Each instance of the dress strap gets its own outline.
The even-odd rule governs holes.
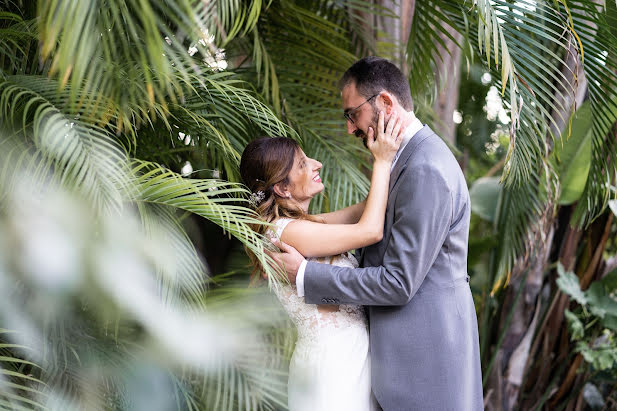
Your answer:
[[[294,219],[288,218],[279,218],[274,222],[275,236],[279,238],[281,237],[282,233],[286,227],[290,222],[294,221]]]

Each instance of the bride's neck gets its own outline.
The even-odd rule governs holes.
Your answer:
[[[287,200],[287,204],[290,208],[293,207],[297,207],[304,212],[308,214],[308,211],[311,199],[307,199],[307,200],[301,202],[291,199],[292,200]]]
[[[309,199],[304,202],[300,203],[298,203],[298,205],[302,211],[303,210],[307,215],[310,203],[310,199]]]

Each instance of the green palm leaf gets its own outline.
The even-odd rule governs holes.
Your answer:
[[[246,320],[253,326],[260,326],[263,332],[253,348],[245,352],[232,362],[220,361],[215,373],[201,380],[199,384],[194,384],[194,390],[203,401],[202,406],[223,410],[278,410],[287,408],[287,367],[296,341],[295,328],[272,295],[264,294],[264,290],[247,288],[242,284],[229,283],[229,279],[222,275],[212,279],[220,286],[210,291],[207,297],[209,307],[216,310],[226,318],[237,318],[238,305],[245,304],[261,308]],[[189,370],[194,373],[200,370]]]
[[[102,128],[65,113],[57,103],[54,89],[55,83],[39,76],[8,76],[0,85],[0,109],[6,122],[3,126],[17,128],[19,133],[33,136],[34,146],[42,161],[38,164],[46,164],[57,169],[56,178],[64,185],[77,189],[105,209],[121,209],[122,197],[120,190],[127,186],[129,182],[126,173],[127,156],[123,148],[109,132]]]
[[[116,113],[120,125],[125,126],[132,120],[126,106],[145,106],[152,111],[157,104],[165,108],[169,100],[178,101],[184,94],[183,88],[190,83],[190,77],[199,67],[188,54],[188,45],[195,44],[206,35],[199,30],[206,23],[197,19],[205,4],[194,0],[145,2],[136,0],[107,0],[85,1],[78,4],[64,0],[39,1],[39,31],[42,58],[50,62],[49,73],[60,79],[59,87],[71,86],[70,100],[74,111],[79,111],[83,95],[96,92],[101,104],[110,104],[121,108]],[[143,110],[135,120],[147,123],[149,115],[148,110]],[[208,52],[200,45],[202,51]]]
[[[247,88],[248,84],[230,72],[213,73],[195,80],[193,86],[194,93],[181,104],[171,106],[172,121],[183,133],[187,134],[203,148],[205,162],[208,168],[223,171],[226,178],[236,182],[239,178],[238,167],[241,153],[250,139],[260,135],[297,137],[296,132],[278,119],[272,110],[262,102]]]
[[[239,36],[245,35],[255,27],[264,8],[268,8],[272,0],[266,1],[252,1],[247,4],[234,0],[218,0],[205,5],[199,16],[201,21],[204,21],[208,30],[215,38],[215,43],[224,46],[230,41]]]
[[[414,14],[408,40],[406,44],[408,66],[412,68],[408,72],[411,93],[415,100],[420,100],[421,96],[434,91],[434,87],[430,87],[435,81],[435,71],[440,65],[441,57],[438,45],[442,46],[444,50],[448,50],[441,35],[451,39],[454,43],[461,47],[448,31],[448,26],[456,28],[449,15],[460,13],[461,9],[452,4],[424,0],[415,3]],[[443,8],[447,8],[449,13],[444,12]]]
[[[615,58],[617,51],[617,34],[614,28],[617,23],[617,6],[611,2],[606,3],[605,9],[590,1],[576,1],[570,4],[571,16],[574,26],[578,32],[585,51],[583,67],[588,84],[592,123],[592,155],[587,183],[573,216],[573,222],[580,226],[589,224],[606,209],[608,202],[611,197],[610,187],[617,177],[617,164],[614,157],[617,150],[613,129],[617,119],[617,62]]]
[[[135,185],[138,191],[134,201],[168,206],[196,214],[218,225],[226,232],[240,240],[247,248],[257,256],[268,274],[271,285],[276,286],[277,280],[281,274],[272,269],[273,261],[264,251],[264,247],[269,241],[253,231],[249,225],[263,224],[256,214],[250,209],[239,204],[248,204],[248,190],[241,185],[213,179],[195,180],[185,178],[154,163],[134,160],[132,168],[135,179]]]
[[[468,10],[462,7],[457,14],[455,8],[461,6],[452,1],[440,7],[459,31],[464,33],[474,53],[484,57],[485,66],[498,81],[511,117],[510,142],[503,177],[504,187],[496,220],[497,231],[500,235],[494,275],[496,284],[502,284],[517,258],[523,258],[534,250],[526,250],[529,233],[537,228],[530,225],[551,209],[559,190],[556,175],[547,159],[553,137],[550,126],[554,121],[553,115],[558,116],[571,108],[563,106],[567,96],[571,99],[574,89],[562,72],[566,64],[566,52],[570,45],[567,39],[578,37],[560,4],[527,2],[479,1],[473,11],[473,19],[467,19]]]
[[[196,307],[204,308],[203,299],[207,286],[207,271],[194,246],[181,223],[175,208],[163,205],[142,203],[138,202],[137,204],[142,224],[147,235],[152,238],[163,238],[172,251],[173,258],[156,260],[161,264],[158,268],[159,281],[161,285],[161,298],[169,304],[178,304],[184,302],[188,302]]]
[[[45,386],[43,382],[32,376],[40,367],[36,364],[23,358],[15,354],[19,351],[28,351],[29,347],[11,342],[10,336],[16,332],[0,328],[0,407],[8,409],[24,410],[39,409],[46,409],[46,407],[37,400],[44,397]]]
[[[30,49],[30,47],[36,38],[35,21],[31,20],[24,21],[21,16],[10,12],[0,11],[0,77],[4,77],[5,73],[13,73],[24,69]]]

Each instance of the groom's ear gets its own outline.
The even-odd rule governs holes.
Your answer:
[[[286,185],[282,183],[278,183],[273,186],[273,189],[276,195],[283,198],[289,198],[290,196],[287,185]]]
[[[394,98],[390,93],[386,91],[382,91],[380,95],[381,98],[384,106],[384,111],[386,116],[391,115],[394,109]]]

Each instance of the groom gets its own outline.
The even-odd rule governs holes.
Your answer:
[[[280,244],[284,252],[273,256],[280,264],[285,266],[291,283],[296,283],[299,296],[304,296],[307,304],[355,304],[368,306],[373,393],[384,410],[482,410],[483,401],[477,320],[466,269],[470,212],[470,200],[465,179],[457,162],[446,145],[428,126],[424,126],[415,116],[407,79],[397,67],[385,59],[368,57],[354,63],[341,78],[340,85],[348,132],[366,141],[369,127],[376,128],[379,111],[383,111],[387,119],[396,112],[404,121],[403,141],[392,166],[383,240],[359,251],[360,268],[354,269],[308,262],[292,247]]]

